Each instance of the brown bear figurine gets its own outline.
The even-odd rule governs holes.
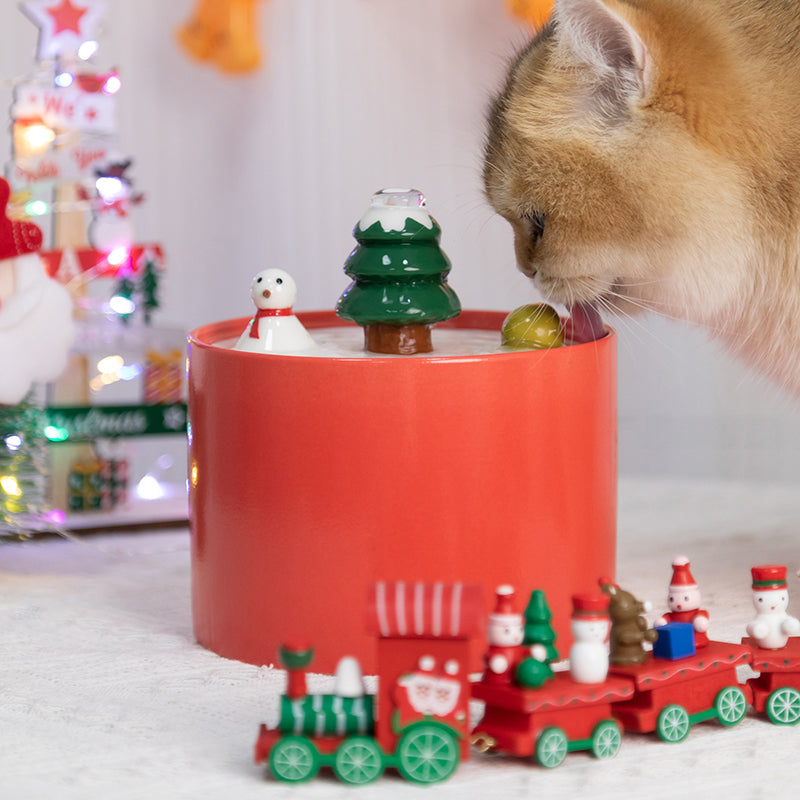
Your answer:
[[[642,645],[644,641],[654,643],[659,635],[655,630],[647,628],[647,622],[641,614],[646,610],[644,605],[631,594],[607,579],[601,579],[599,583],[602,591],[609,596],[609,615],[611,619],[610,644],[610,664],[614,666],[627,666],[643,663],[649,655]]]

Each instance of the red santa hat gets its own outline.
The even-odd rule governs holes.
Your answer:
[[[787,567],[784,565],[759,565],[751,568],[752,582],[752,591],[766,591],[787,588]]]
[[[515,594],[514,586],[506,585],[497,586],[495,605],[494,609],[490,616],[490,621],[502,622],[513,621],[518,621],[522,616],[516,611],[514,602]]]
[[[572,619],[577,620],[595,620],[608,619],[608,615],[609,599],[608,595],[596,593],[591,593],[587,594],[577,594],[572,597],[573,608]]]
[[[10,220],[6,214],[6,208],[10,195],[10,187],[6,179],[0,178],[0,208],[2,208],[2,216],[0,216],[0,261],[38,251],[42,244],[43,236],[38,226],[31,222],[19,220]]]
[[[697,584],[690,571],[690,563],[687,557],[681,555],[674,558],[672,563],[673,573],[669,588],[674,589],[696,588]]]

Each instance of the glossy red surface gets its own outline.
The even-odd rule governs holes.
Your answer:
[[[360,656],[367,672],[375,671],[374,642],[365,634],[363,612],[368,584],[376,580],[460,581],[483,584],[489,597],[498,583],[513,583],[524,596],[534,587],[546,590],[562,652],[568,652],[571,594],[594,589],[599,575],[614,573],[616,528],[616,344],[613,332],[598,341],[559,349],[466,357],[326,358],[254,354],[213,346],[242,332],[247,318],[200,327],[191,334],[189,380],[193,619],[197,641],[222,655],[257,664],[272,662],[281,639],[298,631],[315,643],[317,671],[332,671],[341,654]],[[446,326],[500,330],[505,313],[466,310]],[[346,325],[331,312],[297,314],[308,329]]]

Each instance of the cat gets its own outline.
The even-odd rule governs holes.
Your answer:
[[[512,63],[505,86],[490,107],[484,164],[484,187],[491,206],[512,224],[517,265],[551,301],[584,310],[603,309],[629,314],[648,309],[706,326],[752,364],[800,394],[800,17],[796,0],[556,0],[551,19]]]

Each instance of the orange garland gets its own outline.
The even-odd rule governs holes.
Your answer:
[[[248,72],[257,68],[261,62],[261,54],[256,34],[257,24],[256,4],[260,0],[198,0],[191,18],[177,32],[178,41],[191,56],[199,60],[212,62],[222,71],[232,73]]]
[[[260,0],[196,0],[196,6],[191,18],[177,30],[177,40],[186,52],[197,60],[213,62],[221,71],[232,73],[240,73],[252,71],[260,65],[262,58],[256,34],[257,22],[256,5]],[[537,30],[545,24],[551,14],[554,0],[507,0],[507,5],[511,14],[527,22]]]
[[[554,0],[507,0],[509,11],[514,15],[526,21],[535,29],[540,29],[548,20],[552,12]]]

